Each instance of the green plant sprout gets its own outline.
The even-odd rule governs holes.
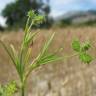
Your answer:
[[[0,40],[0,42],[3,46],[7,52],[13,62],[14,65],[16,69],[20,79],[20,87],[21,91],[20,89],[21,96],[25,96],[25,92],[27,79],[32,71],[36,68],[42,65],[47,64],[51,62],[57,61],[72,57],[76,55],[79,55],[80,60],[84,62],[85,63],[90,63],[92,61],[92,57],[87,53],[88,49],[91,47],[89,43],[88,42],[83,44],[80,44],[80,42],[75,40],[72,44],[72,48],[76,51],[76,54],[75,55],[67,56],[66,57],[62,56],[61,57],[56,53],[60,52],[61,48],[58,52],[49,53],[48,50],[51,43],[54,37],[55,33],[53,33],[50,37],[48,41],[46,41],[42,49],[35,59],[34,58],[30,64],[29,60],[30,62],[31,50],[32,52],[31,44],[33,40],[36,36],[38,32],[31,33],[31,28],[33,25],[37,25],[42,23],[44,20],[44,16],[38,15],[34,13],[36,12],[32,11],[29,11],[27,16],[28,16],[27,22],[25,28],[24,37],[19,51],[15,50],[14,46],[12,45],[9,46],[9,47],[4,44],[2,40]],[[9,96],[8,94],[7,96]]]

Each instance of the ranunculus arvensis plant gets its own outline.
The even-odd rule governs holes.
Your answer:
[[[49,54],[48,49],[54,37],[55,33],[52,34],[49,39],[44,45],[42,49],[39,54],[38,54],[36,58],[34,58],[30,64],[29,60],[30,62],[30,57],[32,49],[31,47],[32,45],[33,40],[36,36],[39,33],[37,32],[32,33],[31,30],[32,26],[35,25],[41,24],[44,20],[44,16],[38,15],[34,13],[36,12],[32,11],[29,11],[28,13],[28,17],[25,29],[24,36],[23,40],[20,47],[20,50],[16,51],[13,45],[10,45],[9,47],[4,44],[2,40],[0,40],[1,45],[3,45],[3,46],[7,52],[13,62],[14,65],[16,69],[20,79],[20,88],[21,96],[25,96],[25,92],[27,79],[31,72],[36,68],[42,65],[47,64],[51,62],[58,61],[64,59],[65,59],[78,55],[81,61],[83,61],[85,63],[89,63],[91,62],[93,58],[89,55],[87,51],[88,51],[91,46],[89,42],[85,42],[84,44],[79,44],[81,43],[77,40],[74,40],[72,43],[72,48],[73,48],[75,52],[76,53],[70,56],[61,56],[61,57],[57,55],[58,51],[59,53],[61,49],[56,52],[50,53]]]

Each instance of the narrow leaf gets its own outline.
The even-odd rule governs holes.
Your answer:
[[[49,63],[57,61],[62,60],[62,57],[61,57],[54,55],[53,56],[49,56],[44,59],[42,59],[38,62],[40,65]]]
[[[45,44],[41,53],[41,55],[44,55],[48,49],[50,44],[51,44],[52,41],[54,37],[55,33],[55,31],[50,38]]]
[[[16,64],[15,61],[15,59],[12,55],[12,54],[6,45],[0,40],[1,45],[3,46],[6,52],[7,52],[14,64]]]

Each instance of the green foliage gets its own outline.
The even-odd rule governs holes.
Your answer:
[[[45,64],[55,61],[57,61],[62,59],[62,57],[59,57],[56,52],[50,53],[48,51],[49,47],[54,37],[55,33],[52,34],[52,36],[50,36],[49,40],[45,42],[45,43],[42,49],[39,54],[38,54],[36,58],[34,58],[30,64],[29,60],[30,62],[30,58],[32,47],[31,47],[32,45],[31,44],[33,40],[37,34],[38,32],[31,33],[31,28],[34,24],[36,25],[40,24],[45,20],[44,16],[42,16],[37,14],[36,15],[34,11],[29,11],[27,17],[28,15],[28,17],[25,29],[24,37],[22,42],[21,47],[19,51],[16,50],[13,45],[7,46],[4,44],[2,40],[0,40],[1,45],[2,45],[10,57],[13,62],[14,65],[16,69],[20,79],[21,84],[20,88],[21,86],[21,95],[24,96],[25,90],[25,85],[28,77],[33,70],[38,67]],[[59,53],[59,50],[58,51]]]
[[[72,48],[77,52],[81,51],[80,50],[80,44],[79,40],[74,40],[74,42],[72,42]]]
[[[48,25],[48,21],[47,21],[49,17],[48,16],[50,12],[49,0],[47,3],[47,0],[45,0],[46,2],[45,4],[43,0],[17,0],[15,1],[14,2],[7,5],[2,12],[2,14],[7,20],[6,21],[6,25],[7,23],[8,27],[10,27],[14,28],[12,27],[17,28],[15,27],[20,28],[24,28],[24,25],[27,19],[26,16],[28,12],[30,9],[36,11],[34,12],[38,14],[39,13],[47,16],[46,17],[45,19],[46,19],[45,23],[43,22],[45,25]],[[39,18],[41,18],[40,16]]]
[[[14,94],[17,90],[16,86],[16,82],[14,81],[13,81],[8,84],[4,86],[1,86],[0,84],[0,96],[13,96]]]
[[[89,43],[88,41],[86,42],[85,43],[81,45],[81,51],[88,51],[91,47],[90,41]]]
[[[46,64],[50,62],[57,61],[61,59],[63,59],[56,54],[54,53],[49,53],[48,50],[49,46],[52,41],[55,34],[54,32],[51,37],[48,41],[49,42],[46,42],[42,50],[41,49],[41,53],[40,53],[38,58],[37,61],[37,65],[40,64],[38,65]]]
[[[3,96],[4,91],[1,85],[0,86],[0,96]]]
[[[40,54],[39,52],[36,58],[34,58],[31,62],[30,58],[32,49],[32,44],[33,40],[38,33],[38,32],[31,33],[31,28],[34,24],[36,25],[40,24],[44,21],[44,17],[40,15],[35,14],[35,12],[33,11],[29,11],[27,17],[28,15],[28,17],[25,29],[24,36],[20,49],[17,51],[14,47],[13,45],[8,46],[4,44],[2,40],[0,40],[1,45],[2,45],[10,57],[13,62],[14,65],[16,69],[20,79],[20,82],[21,96],[25,96],[25,90],[27,79],[31,72],[36,68],[37,68],[42,65],[47,64],[52,62],[57,61],[64,59],[65,59],[65,58],[58,55],[57,53],[58,53],[63,49],[61,48],[57,51],[52,53],[51,51],[51,54],[48,50],[53,39],[55,35],[55,33],[53,33],[50,37],[45,43],[43,47],[40,52]],[[80,60],[84,62],[84,63],[88,63],[89,64],[92,60],[93,59],[87,52],[90,48],[91,47],[90,43],[86,42],[82,44],[78,41],[80,40],[74,40],[72,44],[72,47],[79,55]],[[6,88],[5,86],[3,90],[1,86],[0,88],[1,90],[0,89],[1,94],[2,92],[7,94],[7,96],[11,96],[15,91],[15,86],[13,82],[10,86],[10,83]],[[68,58],[75,56],[76,55],[72,55],[67,57]]]
[[[72,24],[71,25],[71,20],[69,19],[64,19],[59,21],[59,25],[57,26],[64,27],[71,26]]]
[[[88,54],[88,51],[91,47],[91,43],[89,42],[88,41],[82,44],[81,44],[79,40],[75,40],[72,42],[72,46],[73,50],[77,52],[81,61],[88,64],[93,60],[93,57],[92,56]]]
[[[85,63],[89,64],[93,59],[92,56],[84,52],[81,52],[79,56],[80,60]]]

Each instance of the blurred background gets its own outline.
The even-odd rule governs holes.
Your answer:
[[[94,0],[66,0],[68,1],[62,0],[44,0],[3,0],[5,1],[0,1],[0,25],[1,27],[18,28],[24,28],[24,25],[26,21],[27,16],[26,16],[28,11],[32,9],[33,10],[35,10],[35,12],[46,16],[46,22],[40,26],[38,27],[48,28],[53,26],[54,25],[61,26],[61,27],[65,26],[74,25],[74,26],[81,25],[95,25],[96,19],[96,1]]]
[[[93,42],[96,42],[96,0],[0,0],[0,39],[1,39],[7,44],[13,44],[16,48],[17,50],[20,45],[22,40],[22,38],[24,33],[23,32],[27,18],[27,13],[29,10],[33,10],[37,13],[43,15],[45,15],[46,19],[41,25],[32,27],[32,32],[37,31],[38,31],[38,27],[40,29],[40,33],[37,38],[33,43],[33,50],[32,54],[34,58],[40,51],[40,49],[44,43],[48,36],[54,32],[56,32],[56,35],[49,50],[53,51],[57,49],[57,48],[64,47],[64,50],[62,50],[61,55],[69,55],[73,53],[74,52],[71,47],[71,44],[74,37],[75,37],[79,38],[81,42],[88,40],[92,41],[93,47],[89,51],[95,58],[96,54],[96,44]],[[96,96],[96,62],[95,60],[89,65],[84,64],[79,60],[77,56],[64,61],[62,61],[51,64],[46,65],[39,68],[33,71],[33,72],[28,80],[28,84],[29,86],[27,90],[29,92],[29,96]],[[13,80],[19,81],[18,76],[8,56],[0,44],[0,84],[5,84],[10,81]]]

